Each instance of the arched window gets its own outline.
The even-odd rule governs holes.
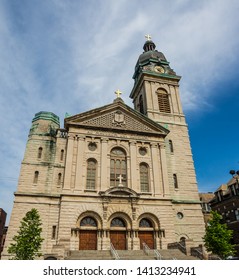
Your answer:
[[[35,171],[34,176],[34,178],[33,183],[36,184],[38,183],[39,173],[39,171]]]
[[[125,223],[122,219],[118,218],[114,218],[113,220],[112,218],[111,225],[109,226],[114,227],[125,227]]]
[[[127,178],[127,160],[125,151],[122,149],[117,147],[117,148],[112,149],[110,155],[110,185],[111,187],[122,186],[126,186]]]
[[[86,217],[82,219],[80,223],[80,226],[93,227],[97,227],[97,223],[95,219],[91,217]]]
[[[41,147],[39,147],[38,152],[38,159],[41,159],[42,155],[43,148]]]
[[[149,192],[149,168],[147,164],[145,163],[141,163],[140,166],[140,186],[141,192]]]
[[[96,188],[96,175],[97,163],[95,159],[89,159],[87,162],[87,172],[86,185],[86,189],[91,190],[97,189]]]
[[[64,150],[62,148],[60,156],[60,160],[63,161],[64,157]]]
[[[62,173],[59,173],[58,175],[57,184],[60,185],[61,183],[62,177]]]
[[[139,100],[139,105],[140,113],[144,114],[144,108],[143,99],[142,95],[140,95]]]
[[[177,174],[173,174],[173,178],[174,188],[177,189],[178,189],[178,185]]]
[[[160,88],[156,91],[158,98],[159,111],[165,113],[171,113],[169,98],[169,94],[166,91],[166,90]]]
[[[174,151],[172,140],[169,140],[169,144],[170,152],[173,153]]]
[[[153,227],[151,221],[145,218],[144,218],[140,220],[139,227],[150,228],[152,228]]]

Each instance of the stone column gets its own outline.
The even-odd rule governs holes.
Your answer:
[[[110,187],[108,181],[109,176],[108,171],[108,157],[107,153],[108,149],[108,138],[102,138],[101,141],[101,162],[100,179],[100,183],[99,190],[105,190]]]
[[[137,177],[137,171],[138,169],[136,161],[137,156],[136,143],[135,141],[130,141],[130,168],[131,178],[130,185],[129,187],[133,189],[137,192],[139,192],[139,189]]]
[[[166,156],[166,152],[164,143],[163,142],[160,146],[160,156],[161,166],[162,178],[163,190],[163,194],[164,196],[168,196],[170,193],[169,189],[169,185],[167,169]]]
[[[83,151],[85,150],[85,138],[83,137],[78,137],[78,145],[77,156],[76,171],[75,188],[75,190],[83,192],[83,191],[85,187],[85,177],[83,173],[83,167],[85,164],[84,159],[84,155]]]
[[[153,178],[153,182],[154,182],[152,187],[151,187],[153,195],[158,195],[162,194],[162,187],[160,175],[161,175],[161,171],[159,167],[158,149],[158,145],[155,143],[151,143],[151,151],[152,163],[152,167],[153,175],[152,173]]]
[[[138,230],[133,230],[132,235],[133,233],[132,238],[133,246],[133,250],[140,250],[140,240],[138,236]]]
[[[68,136],[67,151],[66,160],[65,169],[64,184],[63,189],[65,189],[70,190],[71,186],[71,183],[72,167],[73,154],[74,148],[74,137],[73,135],[69,133]]]

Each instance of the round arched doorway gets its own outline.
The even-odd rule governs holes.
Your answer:
[[[80,222],[79,241],[79,250],[97,250],[97,223],[95,219],[91,217],[87,216],[88,217],[84,217]]]
[[[139,225],[139,229],[138,236],[140,240],[140,249],[143,249],[143,245],[144,243],[151,249],[155,249],[154,232],[154,230],[152,222],[148,219],[146,218],[144,218],[140,220]]]
[[[120,218],[117,217],[111,220],[110,229],[110,240],[112,244],[116,250],[125,250],[127,249],[126,242],[126,225],[124,220]]]

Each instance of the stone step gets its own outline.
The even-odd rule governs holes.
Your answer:
[[[109,260],[113,259],[109,250],[98,251],[96,250],[83,250],[79,251],[70,251],[68,256],[64,259],[71,260]]]
[[[154,254],[150,252],[150,254],[148,255],[145,254],[143,250],[136,250],[132,251],[124,250],[117,250],[119,256],[121,260],[151,260],[155,259],[155,258]]]
[[[186,255],[179,250],[177,249],[160,249],[162,250],[158,250],[161,256],[161,259],[164,260],[170,260],[174,259],[181,260],[197,260],[197,258],[195,257]]]

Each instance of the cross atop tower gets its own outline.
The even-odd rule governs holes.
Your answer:
[[[115,91],[115,93],[117,96],[117,98],[120,98],[120,96],[122,93],[119,89]]]
[[[145,37],[147,41],[151,41],[152,38],[151,35],[147,34],[146,36],[145,34]]]

